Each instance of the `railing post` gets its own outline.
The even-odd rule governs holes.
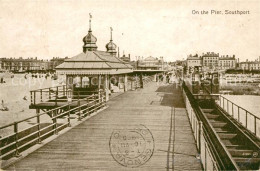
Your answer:
[[[192,108],[191,111],[191,126],[192,132],[194,132],[193,127],[193,117]]]
[[[223,100],[222,104],[223,104],[222,108],[224,109],[224,101],[225,101],[224,97],[222,97]]]
[[[102,98],[104,105],[105,107],[107,103],[106,102],[106,97],[104,95]]]
[[[232,116],[234,119],[234,103],[232,101]]]
[[[94,112],[97,112],[97,105],[98,95],[95,95],[94,98],[94,104],[95,102],[94,108]]]
[[[79,106],[78,110],[79,116],[78,115],[78,120],[81,121],[81,112],[80,101],[78,99],[78,108]]]
[[[248,116],[248,111],[246,109],[246,129],[247,127],[247,122],[248,118],[247,120]]]
[[[240,110],[239,112],[240,107],[238,105],[238,122],[240,122]]]
[[[59,87],[57,85],[56,89],[57,95],[59,95]],[[56,97],[58,98],[58,96]]]
[[[98,101],[100,104],[101,100],[101,92],[99,88],[98,93]]]
[[[229,115],[229,100],[227,100],[227,112]]]
[[[257,124],[256,119],[257,119],[254,115],[254,131],[256,136],[257,134],[257,129],[256,122]]]
[[[40,96],[41,102],[43,102],[42,95],[42,88],[40,91]]]
[[[63,85],[63,96],[65,96],[65,85]]]
[[[101,106],[103,106],[103,96],[101,92],[100,91],[100,95],[99,99],[100,97],[99,104],[100,108],[99,108],[100,110]]]
[[[221,95],[219,95],[219,104],[220,102],[219,106],[221,107],[221,101],[222,103],[221,99]]]
[[[202,125],[203,127],[202,122],[203,121],[199,121],[199,138],[197,142],[199,143],[199,152],[201,155],[201,142],[202,132],[202,127],[203,129]]]
[[[30,91],[31,100],[31,104],[33,104],[33,98],[32,91]]]
[[[38,133],[37,134],[38,138],[37,143],[40,144],[41,143],[41,139],[40,128],[40,120],[39,109],[37,109],[37,129]]]
[[[86,110],[87,114],[86,116],[88,116],[90,114],[89,111],[89,106],[90,108],[89,103],[89,98],[88,96],[86,100],[87,102],[87,112]]]
[[[70,112],[71,106],[70,108],[70,103],[68,103],[68,127],[71,127],[70,118]]]
[[[18,138],[19,140],[18,133],[18,123],[16,122],[14,122],[14,130],[15,136],[14,134],[15,144],[15,157],[17,157],[21,156],[19,152],[18,145]]]
[[[51,88],[49,88],[49,101],[51,98]]]
[[[34,106],[36,102],[36,92],[34,90]]]
[[[55,106],[57,106],[58,93],[58,86],[57,88],[55,101]]]
[[[207,170],[208,170],[207,167],[207,143],[205,143],[205,155],[204,153],[205,157],[205,164],[204,169]]]
[[[56,115],[57,111],[55,110],[53,110],[52,113],[53,113],[53,117],[54,129],[54,134],[58,134],[57,129],[57,119]]]

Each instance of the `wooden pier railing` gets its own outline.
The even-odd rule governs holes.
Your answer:
[[[57,134],[63,129],[70,126],[74,123],[81,120],[87,116],[106,106],[106,102],[105,93],[101,93],[99,94],[95,94],[80,100],[74,101],[65,105],[42,113],[38,113],[34,116],[0,127],[0,131],[4,133],[4,129],[8,130],[13,129],[13,131],[7,135],[0,137],[0,159],[5,160],[10,158],[14,156],[19,157],[21,152],[36,144],[39,144],[43,140],[49,137]],[[33,120],[34,121],[33,125],[28,126],[28,122]],[[26,128],[20,129],[19,126],[23,126],[26,125]],[[74,119],[72,120],[72,115]]]
[[[58,86],[46,88],[39,89],[30,91],[30,94],[31,104],[35,104],[34,105],[40,102],[45,102],[51,100],[57,100],[57,99],[62,97],[66,97],[68,93],[67,86],[65,85],[61,85],[63,86]]]

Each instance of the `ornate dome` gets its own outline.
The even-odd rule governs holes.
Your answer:
[[[90,30],[87,35],[83,38],[84,45],[88,43],[96,43],[97,42],[97,38],[93,35],[91,30]]]
[[[112,35],[112,31],[113,31],[112,27],[110,27],[111,31],[110,34],[111,32],[111,37],[110,42],[106,44],[106,46],[107,52],[108,52],[113,55],[115,55],[117,53],[116,49],[117,47],[115,43],[113,43]]]
[[[86,53],[86,51],[96,51],[97,49],[97,44],[96,46],[97,38],[92,34],[91,25],[91,19],[92,17],[90,13],[89,28],[89,30],[87,35],[83,38],[84,45],[83,46],[83,52]]]
[[[117,45],[114,43],[113,42],[111,39],[110,42],[106,44],[106,48],[108,52],[116,51],[114,52],[116,52]]]
[[[83,52],[90,51],[96,51],[97,49],[97,44],[96,46],[97,38],[93,35],[91,30],[89,30],[87,35],[83,38],[84,45],[83,46]]]

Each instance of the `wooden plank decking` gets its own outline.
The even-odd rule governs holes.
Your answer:
[[[156,83],[152,83],[143,89],[127,92],[110,100],[108,104],[109,108],[94,116],[67,132],[57,138],[9,167],[8,170],[109,170],[113,171],[118,170],[152,170],[156,171],[161,170],[201,170],[201,166],[200,162],[196,157],[197,151],[186,112],[180,89],[175,87],[175,85],[162,86],[158,87]],[[111,155],[109,142],[113,131],[131,129],[141,126],[142,125],[149,129],[154,139],[154,151],[152,156],[146,163],[134,168],[126,167],[119,164]]]

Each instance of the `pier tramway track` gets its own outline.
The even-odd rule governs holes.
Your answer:
[[[200,108],[202,111],[208,122],[212,126],[213,130],[220,140],[225,147],[224,147],[231,156],[241,170],[258,170],[260,162],[260,148],[259,143],[260,145],[259,139],[255,138],[252,138],[253,136],[244,131],[239,124],[235,122],[233,118],[229,116],[226,112],[219,107],[213,99],[201,99],[197,100]]]

